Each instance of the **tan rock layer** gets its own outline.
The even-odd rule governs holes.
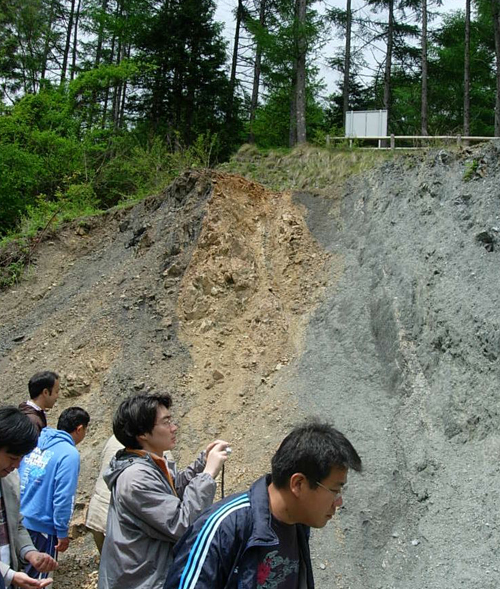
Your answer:
[[[278,394],[275,388],[276,373],[300,355],[304,330],[310,314],[321,299],[331,258],[312,237],[307,227],[302,207],[293,203],[291,193],[276,193],[238,176],[221,174],[214,177],[213,193],[207,208],[197,246],[182,279],[178,301],[179,330],[181,339],[190,347],[193,363],[190,386],[195,398],[182,423],[205,440],[207,432],[231,442],[234,452],[230,462],[232,475],[229,485],[238,487],[269,468],[269,456],[295,416],[295,403],[291,395]],[[183,461],[189,457],[182,448]]]

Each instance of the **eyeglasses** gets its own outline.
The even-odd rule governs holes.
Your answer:
[[[171,417],[166,417],[159,421],[154,424],[155,426],[159,425],[161,426],[172,427],[177,425],[177,422],[170,416]]]
[[[318,481],[316,481],[316,484],[322,488],[328,491],[333,495],[334,501],[338,501],[342,496],[343,490],[345,489],[337,490],[333,490],[327,487]]]

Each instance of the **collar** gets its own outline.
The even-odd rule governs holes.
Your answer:
[[[177,496],[175,485],[173,478],[167,466],[166,460],[164,458],[160,457],[153,453],[143,450],[127,448],[125,450],[129,453],[135,454],[141,457],[150,457],[153,462],[157,465],[167,478],[169,484],[172,489],[173,493]]]
[[[44,410],[35,403],[30,399],[25,403],[38,411],[45,413],[45,410]]]
[[[271,475],[269,474],[258,479],[251,487],[249,492],[253,515],[253,530],[250,542],[275,544],[278,542],[277,537],[272,528],[271,521],[271,516],[269,504],[268,486],[271,482]]]

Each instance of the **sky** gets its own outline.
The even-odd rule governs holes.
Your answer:
[[[234,40],[235,26],[234,12],[239,0],[216,0],[217,7],[216,14],[216,20],[223,23],[224,27],[224,36],[229,41],[228,49],[229,53],[228,58],[232,52]],[[325,46],[321,52],[317,64],[320,70],[320,75],[323,79],[326,85],[325,95],[330,94],[334,89],[340,77],[339,73],[332,70],[326,62],[326,56],[334,55],[336,48],[343,46],[343,39],[337,38]],[[442,0],[442,7],[435,9],[441,13],[445,13],[456,10],[465,9],[465,0]],[[321,4],[324,8],[333,7],[345,8],[346,0],[324,0]],[[383,51],[383,45],[380,45],[379,56],[376,49],[374,55],[366,54],[365,57],[368,62],[381,59],[381,51]],[[352,0],[353,11],[366,4],[363,0]],[[366,70],[365,75],[369,76],[370,72]],[[431,27],[435,23],[431,23]]]

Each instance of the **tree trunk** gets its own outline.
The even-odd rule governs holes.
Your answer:
[[[104,34],[104,25],[102,19],[99,26],[99,28],[94,65],[97,68],[100,64],[102,56],[102,50]],[[103,0],[101,8],[102,13],[106,15],[108,8],[108,0]]]
[[[465,29],[465,39],[464,62],[464,113],[463,132],[464,136],[470,136],[470,24],[471,0],[466,0]]]
[[[389,11],[388,20],[387,43],[386,61],[384,75],[384,92],[383,103],[384,107],[387,111],[388,133],[390,128],[391,104],[391,81],[392,59],[393,47],[394,25],[394,0],[389,0],[388,7]]]
[[[73,38],[72,59],[71,68],[70,79],[73,80],[75,75],[76,69],[76,65],[78,45],[78,30],[79,20],[81,8],[81,0],[78,0],[77,11],[76,9],[74,32]]]
[[[104,129],[106,125],[107,114],[109,97],[110,91],[110,87],[108,83],[105,92],[105,96],[104,100],[102,117],[101,124],[101,128]],[[113,63],[115,51],[116,36],[117,35],[113,34],[111,48],[110,63]]]
[[[40,77],[41,79],[45,78],[47,67],[48,58],[50,50],[50,45],[52,29],[52,24],[54,20],[55,0],[52,0],[50,4],[49,14],[48,19],[48,26],[45,39],[43,55],[42,56],[41,68]]]
[[[297,61],[296,84],[296,117],[297,139],[297,144],[301,144],[306,142],[306,61],[307,41],[305,37],[306,13],[306,8],[307,0],[297,0],[298,35],[297,46],[298,50]]]
[[[75,12],[75,0],[72,0],[71,3],[70,11],[67,28],[65,45],[63,55],[63,61],[61,70],[61,74],[60,83],[62,84],[65,80],[69,57],[70,48],[73,29],[73,25]]]
[[[239,42],[241,23],[243,15],[243,4],[242,0],[238,0],[238,4],[236,14],[236,23],[231,70],[230,77],[229,99],[228,103],[227,120],[230,121],[233,114],[234,96],[236,84],[236,72],[238,60]]]
[[[94,64],[95,69],[99,67],[102,55],[102,51],[104,32],[104,25],[102,19],[99,26],[99,27]],[[89,116],[89,128],[91,128],[93,124],[94,118],[97,102],[97,94],[95,90],[92,90],[92,95]],[[103,0],[102,2],[101,9],[103,14],[107,13],[108,5],[108,0]]]
[[[119,128],[123,128],[125,117],[126,96],[127,88],[127,83],[125,80],[123,84],[122,95],[122,99],[120,107],[119,120]],[[129,43],[126,50],[125,55],[127,59],[130,59],[131,51],[131,44]]]
[[[496,87],[495,110],[495,116],[494,131],[495,137],[500,137],[500,0],[492,0],[493,25],[494,27],[495,51],[496,61]]]
[[[296,89],[296,63],[294,63],[293,67],[291,87],[290,98],[290,115],[289,138],[289,147],[294,147],[297,142],[297,112]]]
[[[421,93],[421,134],[427,137],[428,133],[428,71],[427,48],[427,0],[422,0],[422,28],[421,51],[421,74],[422,78]]]
[[[352,11],[351,4],[351,0],[347,0],[346,11],[346,38],[345,45],[344,68],[343,93],[343,119],[344,129],[346,126],[346,118],[349,107],[350,81],[351,46]]]
[[[261,68],[262,52],[262,48],[258,40],[257,42],[256,53],[255,58],[253,83],[251,103],[250,109],[249,130],[249,137],[248,139],[249,143],[255,143],[255,139],[253,130],[258,102]],[[259,22],[262,28],[265,26],[265,22],[266,6],[267,0],[260,0]]]

